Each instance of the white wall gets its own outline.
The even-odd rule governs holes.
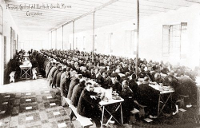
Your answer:
[[[57,28],[57,36],[56,41],[57,49],[62,49],[63,48],[62,39],[62,28],[61,26],[58,30]]]
[[[5,52],[6,52],[6,62],[7,62],[9,61],[11,57],[10,46],[10,28],[12,27],[13,30],[15,30],[15,37],[17,37],[17,34],[20,34],[18,29],[9,11],[6,9],[5,4],[2,3],[1,5],[3,8],[3,36],[7,37],[6,38],[6,43],[7,47],[6,45],[7,48]]]
[[[184,65],[193,68],[200,65],[200,40],[199,36],[200,32],[200,5],[194,5],[190,7],[184,7],[177,10],[170,11],[165,13],[160,13],[152,16],[140,17],[140,30],[139,53],[139,58],[146,58],[147,60],[162,61],[168,61],[173,64],[181,63],[179,64]],[[136,25],[134,25],[135,21],[131,20],[126,22],[118,23],[111,25],[95,29],[95,48],[97,53],[111,54],[119,56],[131,57],[134,58],[135,56],[137,44],[136,43],[136,32],[134,32],[136,29]],[[183,22],[187,22],[187,30],[186,37],[188,41],[181,44],[187,48],[184,49],[185,59],[178,59],[171,55],[167,57],[163,57],[162,52],[162,35],[163,25],[171,25],[176,23],[180,23]],[[86,30],[87,31],[76,32],[76,30],[82,30],[81,25],[86,22],[75,21],[75,26],[74,45],[73,42],[73,27],[72,23],[64,26],[64,30],[63,39],[64,40],[63,49],[73,49],[73,44],[75,49],[83,50],[88,52],[92,51],[93,35],[92,28],[92,24],[88,25],[90,29]],[[55,39],[58,38],[62,38],[58,28],[57,32],[57,38],[55,31],[52,32],[52,48],[56,48],[55,46],[56,42],[60,50],[60,39]],[[90,16],[87,20],[92,20]]]
[[[72,49],[72,47],[70,33],[74,32],[73,31],[73,24],[71,23],[63,27],[63,49],[65,50],[69,50],[71,46]],[[73,42],[73,39],[72,40]]]
[[[140,51],[139,56],[143,58],[151,59],[156,60],[162,60],[169,61],[174,64],[178,62],[178,60],[174,60],[172,56],[168,58],[163,58],[162,55],[162,25],[178,23],[183,22],[187,22],[188,38],[188,48],[186,52],[187,57],[183,64],[188,66],[191,67],[198,66],[199,64],[199,59],[200,57],[198,53],[199,53],[199,44],[200,40],[199,36],[200,30],[200,7],[199,5],[195,5],[187,8],[180,8],[179,10],[171,11],[166,13],[162,13],[158,15],[150,16],[152,17],[147,17],[142,20],[141,19],[140,30],[140,43],[139,47]]]
[[[156,15],[145,17],[140,18],[140,31],[139,54],[139,58],[146,58],[147,60],[162,61],[160,60],[168,61],[173,64],[180,62],[183,66],[184,65],[188,66],[192,68],[199,65],[200,59],[200,40],[199,36],[200,30],[200,5],[192,5],[194,6],[181,8],[177,10],[170,11],[166,13],[161,13]],[[97,28],[95,31],[96,38],[95,45],[96,52],[107,54],[113,54],[119,56],[135,57],[136,45],[136,38],[135,33],[132,31],[135,30],[135,25],[133,25],[134,21],[129,21],[108,26]],[[162,54],[162,26],[176,23],[180,23],[183,22],[187,22],[187,29],[188,33],[187,35],[188,41],[184,45],[189,47],[185,51],[186,55],[186,59],[181,61],[173,57],[175,56],[163,57]],[[75,33],[75,46],[76,44],[76,38],[78,41],[77,48],[81,50],[85,47],[85,51],[92,51],[92,30],[89,30]],[[83,38],[86,41],[83,44]],[[72,33],[70,36],[72,41]]]
[[[27,51],[31,50],[32,49],[37,50],[44,49],[48,49],[50,48],[49,44],[50,46],[48,39],[48,32],[44,32],[28,31],[24,31],[22,32],[21,33],[21,38],[19,38],[19,43],[20,43],[19,47],[19,51],[21,49],[23,49]]]
[[[16,41],[17,39],[17,35],[20,35],[19,31],[10,13],[6,8],[5,6],[5,2],[4,1],[0,1],[2,2],[0,3],[3,9],[3,33],[0,37],[0,52],[1,50],[0,55],[1,59],[0,68],[0,85],[3,85],[4,73],[3,71],[5,67],[4,66],[4,52],[6,53],[5,63],[6,63],[12,58],[11,54],[10,35],[10,28],[12,27],[13,30],[15,30],[15,34],[14,36]],[[4,51],[4,35],[6,39],[6,50]]]
[[[133,31],[135,29],[135,25],[133,25],[134,21],[128,21],[126,22],[120,23],[113,25],[103,27],[95,29],[95,48],[97,53],[111,54],[119,56],[128,56],[135,57],[134,52],[134,34],[131,36],[133,32],[130,31]],[[77,48],[81,50],[83,50],[84,47],[85,49],[85,51],[92,51],[93,35],[91,34],[93,34],[92,30],[88,30],[83,32],[75,33],[75,47],[76,45],[76,39],[78,39]],[[83,43],[83,38],[84,40],[85,43]]]

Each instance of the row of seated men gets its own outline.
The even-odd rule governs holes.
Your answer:
[[[19,50],[21,51],[16,51],[16,53],[13,58],[13,59],[10,60],[6,66],[5,70],[4,71],[4,84],[8,84],[9,82],[9,75],[11,72],[15,72],[13,76],[15,80],[19,80],[20,78],[20,71],[21,71],[19,66],[23,64],[24,60],[23,54],[24,56],[25,52],[24,50]],[[35,51],[30,52],[29,50],[28,54],[29,52],[29,61],[31,62],[32,66],[32,68],[36,68],[37,70],[38,64],[36,58],[37,52]]]
[[[160,64],[152,62],[146,63],[148,62],[144,60],[139,62],[139,74],[135,75],[134,64],[135,66],[134,60],[128,60],[123,58],[111,57],[101,55],[98,57],[96,57],[96,62],[98,58],[100,62],[104,62],[104,64],[97,64],[91,63],[89,58],[91,58],[89,53],[84,55],[80,52],[69,51],[65,51],[63,55],[59,54],[55,51],[46,51],[42,50],[43,54],[38,55],[38,60],[42,58],[45,60],[43,65],[46,73],[47,78],[49,82],[52,87],[61,87],[62,92],[61,92],[63,96],[67,97],[73,101],[74,100],[73,95],[77,96],[75,106],[83,103],[80,103],[84,92],[83,90],[88,90],[88,86],[90,83],[81,79],[81,76],[83,76],[94,80],[100,85],[104,88],[111,88],[119,94],[124,100],[123,105],[124,121],[125,123],[129,121],[129,117],[130,111],[135,107],[137,108],[144,105],[148,107],[145,111],[147,115],[152,115],[152,117],[157,115],[157,110],[159,91],[154,89],[148,85],[150,81],[161,83],[166,86],[172,86],[175,91],[173,94],[173,100],[166,105],[164,112],[167,113],[171,113],[176,111],[176,101],[183,95],[188,95],[188,102],[195,106],[197,101],[197,88],[195,83],[189,76],[191,75],[186,76],[184,70],[179,70],[171,72],[167,64]],[[98,107],[94,107],[94,104],[91,104],[87,99],[85,104],[90,106],[83,112],[78,112],[83,115],[88,116],[94,119],[98,126],[100,120],[97,120],[99,116],[98,111]],[[49,57],[49,56],[61,62],[65,65],[63,69],[60,63],[54,64]],[[137,81],[138,78],[145,78],[144,82],[138,86]],[[90,113],[94,108],[96,113],[94,118]],[[119,76],[120,73],[124,74],[124,76]],[[173,106],[172,108],[169,106]]]

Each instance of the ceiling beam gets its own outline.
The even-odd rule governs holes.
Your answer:
[[[174,4],[165,2],[159,1],[147,0],[143,0],[143,1],[147,1],[153,3],[158,3],[166,5],[166,4],[175,6],[184,7],[190,7],[187,5],[181,5],[173,3]]]
[[[176,9],[164,7],[158,6],[153,5],[143,4],[140,3],[140,7],[144,6],[149,7],[153,7],[167,10],[174,10]],[[126,1],[126,3],[130,4],[128,5],[134,4],[132,5],[136,5],[136,3]],[[121,0],[120,0],[120,2],[125,2]]]
[[[200,4],[200,2],[196,1],[186,0],[185,1],[193,3],[196,3]]]
[[[70,23],[82,18],[93,13],[94,12],[95,12],[104,8],[107,6],[108,6],[114,3],[115,2],[119,1],[117,0],[110,0],[110,1],[98,7],[93,10],[89,11],[89,12],[78,17],[70,21],[59,26],[58,27],[58,28],[63,25],[64,26]]]

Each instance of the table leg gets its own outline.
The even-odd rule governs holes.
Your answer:
[[[169,95],[164,103],[159,111],[159,112],[158,116],[161,114],[164,108],[171,97],[171,94],[169,94]]]
[[[123,124],[123,113],[122,108],[122,104],[120,102],[121,112],[121,124]]]
[[[105,106],[103,106],[102,114],[101,127],[102,128],[103,128],[103,122],[104,112]]]
[[[29,77],[31,80],[32,71],[31,67],[29,70]]]
[[[173,105],[172,100],[172,94],[170,94],[170,99],[171,101],[170,106],[171,104],[170,108],[172,111],[172,103]]]
[[[26,73],[25,75],[26,72],[25,69],[22,69],[21,71],[22,73],[21,78],[25,78],[26,77]]]
[[[121,123],[108,111],[105,107],[105,109],[108,113],[110,116],[109,120],[113,119],[112,118],[116,121],[117,121],[118,125],[119,124]],[[120,104],[115,111],[115,112],[120,108]]]
[[[159,116],[160,108],[160,95],[159,93],[158,103],[158,107],[157,114],[157,118]]]
[[[20,74],[20,78],[22,78],[22,70],[21,68]]]
[[[26,72],[26,76],[25,74],[27,80],[27,70]]]

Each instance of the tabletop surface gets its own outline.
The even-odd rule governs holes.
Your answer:
[[[122,98],[121,98],[118,100],[113,99],[112,96],[112,90],[110,89],[105,89],[101,87],[95,87],[94,90],[94,92],[101,93],[105,93],[105,98],[106,96],[108,100],[103,100],[98,103],[102,106],[103,106],[112,104],[122,102],[125,100]]]
[[[98,103],[102,106],[103,106],[112,104],[117,103],[123,102],[125,100],[122,98],[119,100],[117,100],[111,99],[107,101],[106,101],[103,100]]]
[[[168,86],[161,86],[157,84],[155,85],[150,84],[148,85],[155,89],[160,91],[160,94],[173,93],[174,91],[174,89],[172,87]]]
[[[30,64],[26,65],[21,65],[18,67],[23,68],[31,68],[32,66],[31,62]]]

